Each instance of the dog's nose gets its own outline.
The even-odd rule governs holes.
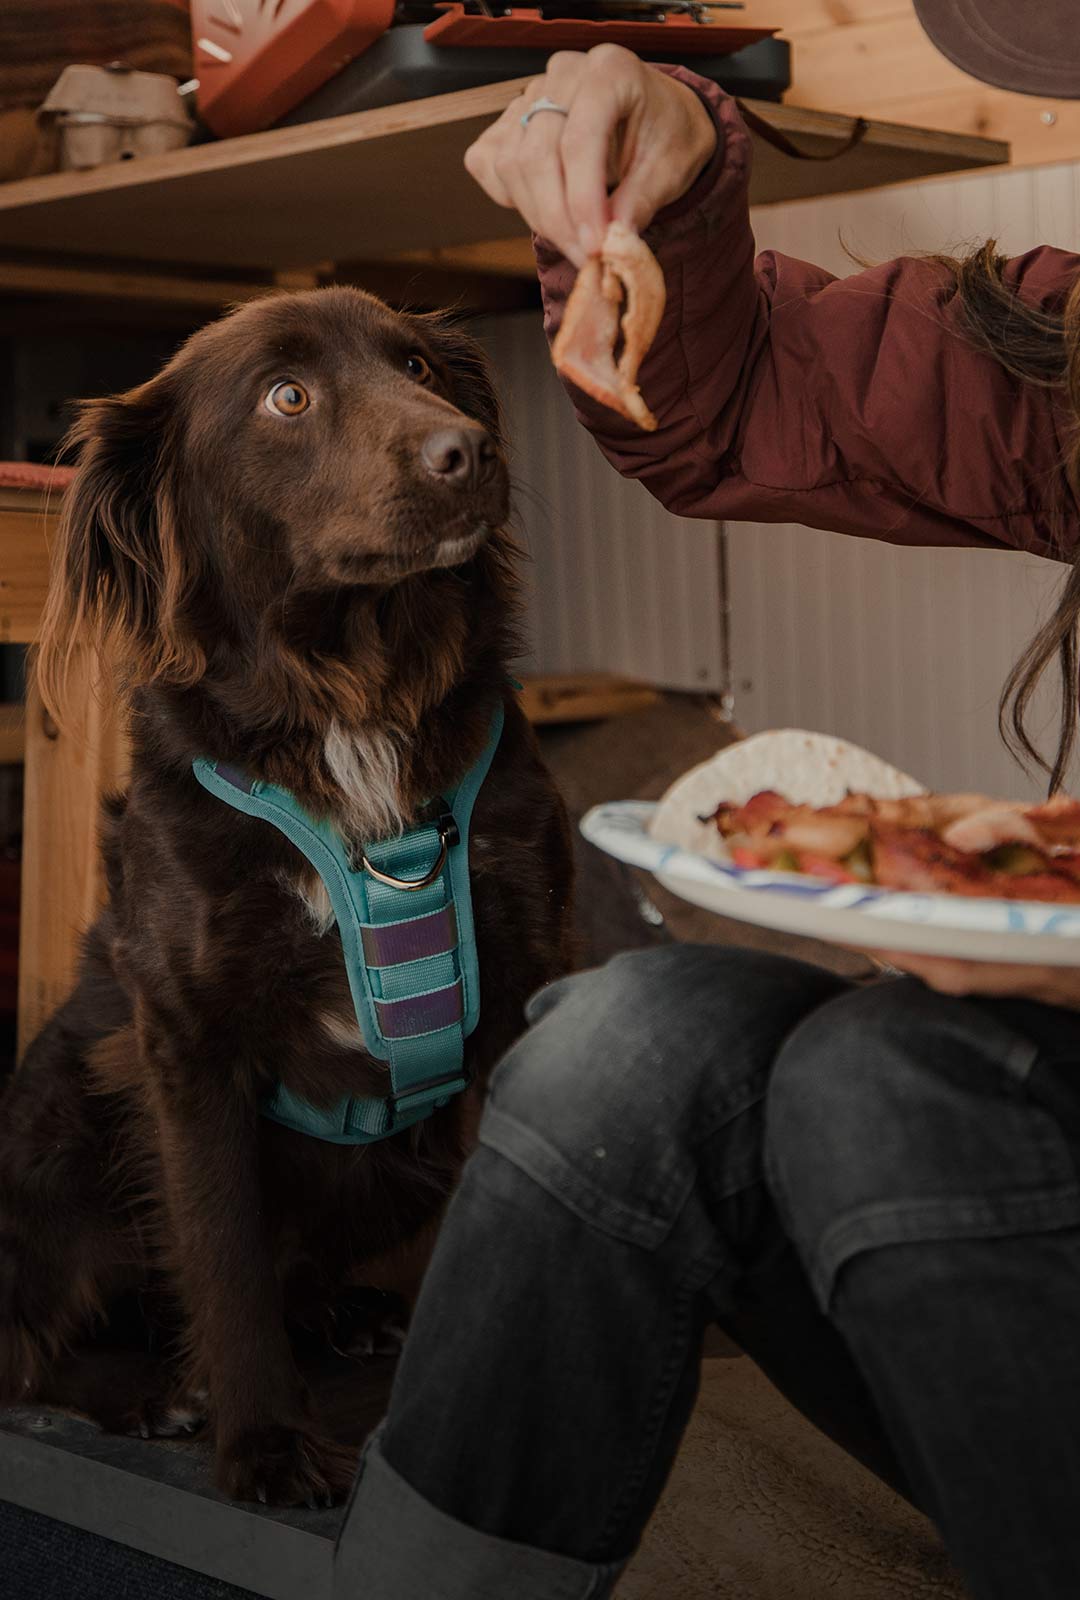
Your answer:
[[[475,488],[491,474],[496,461],[496,448],[493,440],[481,427],[469,428],[444,428],[431,433],[423,442],[420,452],[423,464],[430,473],[448,486],[467,490]]]

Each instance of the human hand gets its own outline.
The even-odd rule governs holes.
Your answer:
[[[621,220],[640,233],[663,206],[684,195],[707,164],[716,147],[716,128],[700,97],[686,85],[645,64],[629,50],[605,43],[585,53],[559,52],[550,57],[546,69],[465,152],[465,168],[500,206],[517,209],[533,231],[552,241],[577,268],[598,249],[608,221]],[[521,117],[542,96],[567,109],[567,115],[541,110],[522,128]]]
[[[1023,998],[1080,1011],[1080,968],[1026,965],[957,960],[949,958],[879,950],[865,952],[875,960],[917,977],[929,987],[941,993],[962,997],[973,996]]]

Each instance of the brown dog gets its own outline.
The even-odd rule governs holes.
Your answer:
[[[161,1273],[178,1294],[186,1334],[176,1393],[150,1424],[172,1432],[208,1398],[220,1486],[234,1496],[297,1504],[344,1492],[351,1458],[320,1435],[291,1350],[287,1321],[317,1322],[343,1283],[382,1282],[377,1264],[432,1234],[469,1143],[486,1075],[521,1028],[526,996],[569,966],[569,837],[563,809],[507,682],[516,600],[505,466],[494,393],[478,347],[439,318],[401,316],[360,292],[341,288],[258,301],[196,334],[155,380],[124,396],[87,403],[76,430],[82,460],[67,499],[38,670],[48,698],[60,701],[69,650],[89,629],[109,650],[131,711],[132,773],[128,794],[107,804],[102,835],[110,903],[87,940],[78,988],[33,1045],[0,1110],[0,1399],[41,1394],[57,1357],[120,1293]],[[386,837],[457,780],[481,752],[498,698],[506,705],[506,728],[474,813],[470,857],[481,976],[481,1020],[466,1049],[474,1087],[414,1129],[365,1147],[341,1147],[279,1127],[258,1115],[259,1096],[277,1080],[315,1105],[387,1091],[386,1071],[362,1047],[336,929],[317,875],[280,833],[206,793],[192,775],[192,758],[210,756],[284,787],[355,842]]]

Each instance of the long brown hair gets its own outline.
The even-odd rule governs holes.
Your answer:
[[[1065,484],[1080,498],[1080,276],[1075,283],[1061,312],[1047,311],[1022,299],[1004,279],[1005,260],[993,239],[963,260],[944,259],[954,273],[971,340],[1018,379],[1058,393],[1077,423],[1064,463],[1061,502],[1054,518],[1053,534],[1058,554],[1075,560],[1053,613],[1035,634],[1009,673],[999,701],[999,727],[1005,743],[1025,768],[1035,765],[1048,773],[1051,793],[1060,788],[1075,745],[1080,704],[1080,555],[1076,555],[1075,511],[1066,507]],[[1028,715],[1038,683],[1056,657],[1060,677],[1061,695],[1058,746],[1052,762],[1046,760],[1033,741],[1028,728]]]

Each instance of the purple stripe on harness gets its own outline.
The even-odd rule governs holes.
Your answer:
[[[217,775],[231,786],[243,793],[250,794],[253,788],[253,780],[238,768],[226,763],[217,763],[215,769]]]
[[[393,966],[450,952],[457,946],[458,939],[455,907],[451,905],[411,921],[384,926],[364,926],[361,931],[366,965],[378,968]]]
[[[380,1028],[387,1039],[407,1038],[436,1031],[461,1021],[463,1014],[462,986],[460,980],[451,985],[424,995],[392,1001],[375,1001]]]

